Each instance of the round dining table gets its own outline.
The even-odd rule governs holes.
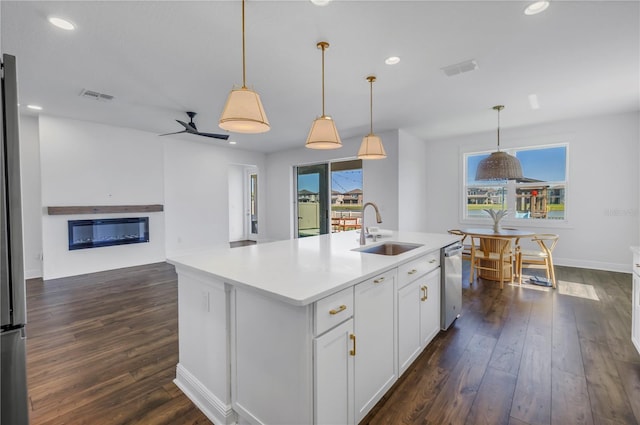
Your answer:
[[[463,228],[459,230],[467,236],[472,237],[503,237],[516,239],[514,242],[517,247],[520,238],[525,237],[530,237],[535,236],[536,232],[528,230],[509,228],[501,228],[499,232],[495,232],[492,228],[479,227],[477,228]],[[480,269],[478,275],[481,278],[494,281],[499,281],[499,276],[498,272]],[[504,279],[512,280],[511,273],[504,275]],[[495,246],[497,253],[498,246]],[[491,260],[482,260],[486,262]]]
[[[458,230],[468,236],[475,236],[479,237],[486,236],[490,236],[509,237],[518,239],[522,237],[529,237],[535,235],[535,232],[527,230],[516,229],[510,228],[501,228],[499,232],[495,232],[492,228],[463,228]]]

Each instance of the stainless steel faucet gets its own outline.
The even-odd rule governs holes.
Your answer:
[[[382,223],[382,219],[378,208],[376,204],[371,202],[366,202],[368,203],[365,203],[362,209],[362,220],[360,232],[360,245],[365,245],[366,230],[365,223],[365,213],[366,207],[370,205],[374,208],[376,215],[376,219],[377,223]]]

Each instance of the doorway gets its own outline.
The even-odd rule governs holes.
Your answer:
[[[258,237],[258,173],[256,168],[249,168],[247,171],[247,191],[246,189],[247,197],[246,201],[247,209],[246,220],[245,225],[247,229],[248,240],[257,241]]]
[[[258,193],[259,177],[258,168],[252,165],[238,164],[231,164],[229,167],[228,178],[229,188],[228,192],[229,196],[228,204],[229,212],[229,241],[232,246],[242,246],[243,242],[254,243],[258,240],[258,234],[259,228],[258,217],[259,207],[258,202],[259,198]]]

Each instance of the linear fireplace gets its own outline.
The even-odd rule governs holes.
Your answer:
[[[149,217],[136,217],[134,218],[100,219],[90,220],[72,220],[68,221],[68,228],[69,250],[73,250],[117,245],[149,242]]]

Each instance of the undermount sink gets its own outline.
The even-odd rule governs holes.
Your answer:
[[[381,255],[392,256],[398,255],[403,253],[417,248],[424,245],[411,243],[393,242],[387,242],[382,244],[366,247],[354,249],[356,251]]]

